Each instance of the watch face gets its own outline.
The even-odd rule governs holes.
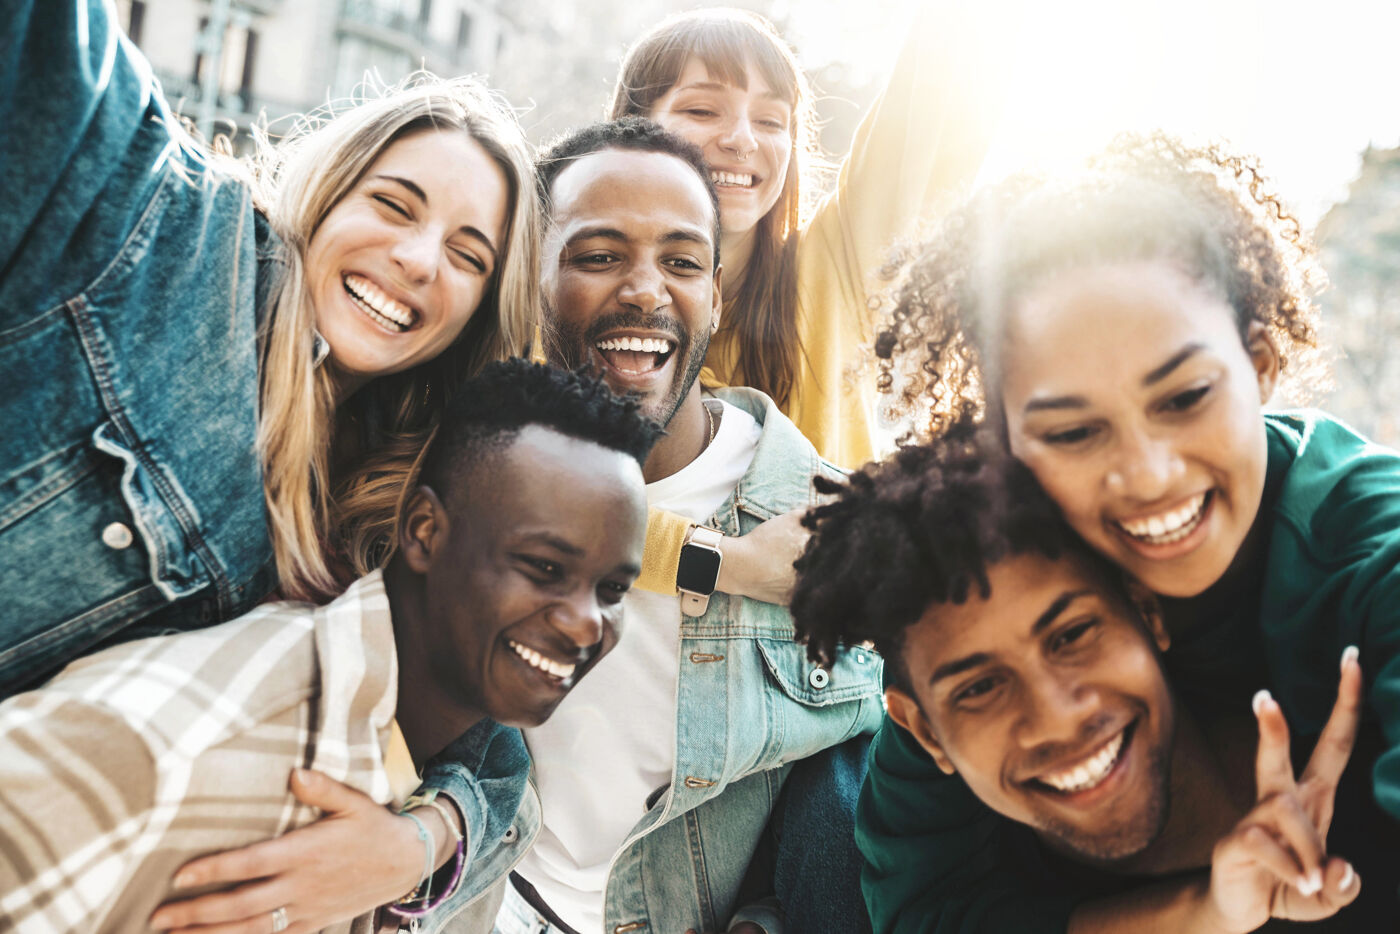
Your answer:
[[[681,551],[677,575],[677,588],[683,590],[708,596],[714,591],[721,560],[721,553],[716,549],[702,546],[692,543],[684,546]]]

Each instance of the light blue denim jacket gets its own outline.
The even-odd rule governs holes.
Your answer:
[[[659,793],[613,859],[606,884],[604,914],[605,934],[682,934],[685,930],[723,931],[739,920],[755,920],[770,934],[783,934],[782,911],[771,897],[747,906],[738,903],[740,885],[792,762],[877,728],[882,714],[880,657],[864,648],[842,649],[833,667],[820,673],[794,638],[792,619],[784,607],[716,593],[702,618],[681,617],[676,753],[672,782]],[[840,476],[763,393],[745,387],[718,390],[717,396],[751,414],[764,429],[753,462],[730,498],[708,523],[732,536],[746,533],[760,522],[817,501],[810,479],[817,473]],[[517,862],[539,831],[539,802],[532,786],[509,836]],[[449,930],[489,932],[490,926],[461,924]]]
[[[274,587],[256,445],[258,308],[276,271],[277,244],[243,184],[210,167],[175,124],[143,58],[110,21],[110,7],[97,0],[0,0],[0,359],[0,698],[48,673],[129,624],[163,609],[161,624],[183,629],[235,617]]]

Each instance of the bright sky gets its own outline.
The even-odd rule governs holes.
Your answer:
[[[1022,34],[1006,38],[1021,45],[1012,85],[1016,90],[985,174],[995,177],[1030,161],[1054,163],[1097,148],[1119,130],[1160,128],[1192,138],[1224,137],[1240,149],[1257,153],[1285,196],[1307,221],[1315,221],[1330,203],[1344,195],[1365,145],[1400,146],[1400,61],[1394,46],[1400,31],[1400,3],[1387,0],[1026,0],[1018,5]],[[947,5],[950,0],[790,0],[789,6],[804,58],[811,62],[843,58],[859,69],[887,69],[900,28],[917,2]],[[976,10],[986,9],[986,0],[957,0]],[[991,0],[990,7],[1003,7],[1018,0]]]

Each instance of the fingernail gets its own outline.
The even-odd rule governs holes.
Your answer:
[[[1319,891],[1320,886],[1314,886],[1312,878],[1301,876],[1295,882],[1295,887],[1300,894],[1305,897],[1310,897]]]
[[[1355,873],[1351,863],[1345,864],[1345,871],[1339,883],[1339,890],[1344,891],[1348,891],[1355,881]]]
[[[1262,715],[1265,704],[1272,703],[1272,697],[1270,691],[1266,689],[1261,689],[1252,697],[1252,708],[1257,718]]]
[[[175,876],[171,885],[177,889],[192,887],[195,883],[192,875],[181,873]]]
[[[1353,645],[1349,645],[1344,650],[1341,657],[1341,668],[1344,673],[1349,662],[1357,662],[1359,658],[1359,650],[1357,646]]]

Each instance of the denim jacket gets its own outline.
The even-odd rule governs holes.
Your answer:
[[[740,884],[792,763],[861,733],[873,732],[880,722],[882,660],[872,651],[858,647],[841,650],[830,670],[809,663],[786,608],[715,592],[703,617],[682,617],[677,707],[676,759],[671,784],[657,792],[648,810],[613,857],[606,885],[604,912],[606,934],[679,934],[685,930],[722,931],[741,919],[756,921],[770,934],[783,934],[782,913],[774,898],[743,906],[738,903]],[[764,394],[748,388],[727,388],[716,395],[751,414],[763,428],[753,462],[729,499],[708,523],[732,536],[746,533],[762,521],[817,501],[810,479],[816,474],[839,475]],[[539,832],[539,800],[532,786],[510,836],[517,861]],[[490,932],[489,918],[448,930]]]
[[[125,626],[168,606],[161,623],[184,629],[237,616],[273,588],[256,436],[258,308],[276,268],[277,245],[245,185],[212,167],[175,123],[143,57],[119,32],[102,0],[0,0],[0,219],[0,668],[0,698],[43,676]]]

